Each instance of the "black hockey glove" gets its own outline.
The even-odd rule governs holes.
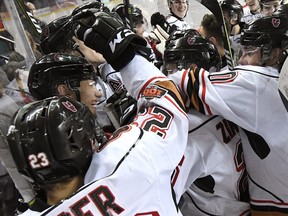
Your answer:
[[[152,14],[151,19],[151,24],[155,29],[158,24],[165,32],[166,32],[170,35],[173,31],[177,30],[177,26],[175,25],[170,25],[166,20],[165,16],[162,14],[158,12],[154,12],[156,13]]]
[[[137,46],[146,46],[147,43],[145,39],[137,35],[128,28],[123,25],[123,24],[115,14],[111,13],[102,12],[98,12],[93,14],[86,18],[82,18],[74,22],[72,26],[72,30],[75,36],[79,39],[83,41],[85,45],[93,49],[97,52],[101,53],[107,61],[114,69],[118,71],[126,65],[132,60],[135,55],[135,50]]]

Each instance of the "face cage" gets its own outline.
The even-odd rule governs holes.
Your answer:
[[[87,80],[88,79],[83,79],[81,80],[77,79],[70,79],[64,82],[68,87],[70,90],[74,91],[76,95],[77,101],[81,102],[80,92],[80,82],[83,80]],[[96,75],[94,82],[95,80],[95,85],[98,91],[102,92],[102,97],[97,101],[96,106],[97,106],[103,103],[107,100],[107,92],[103,82],[102,79],[97,76]]]
[[[164,65],[164,70],[165,70],[167,74],[172,74],[177,72],[178,71],[185,69],[187,69],[193,66],[198,66],[194,63],[190,62],[186,60],[176,60],[178,61],[173,61],[165,62]]]

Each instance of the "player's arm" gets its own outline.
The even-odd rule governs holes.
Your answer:
[[[124,84],[131,96],[138,100],[137,106],[139,111],[133,123],[140,127],[146,131],[152,132],[160,137],[159,142],[163,143],[163,147],[169,148],[168,154],[171,162],[170,165],[175,167],[180,160],[185,150],[187,140],[188,122],[184,104],[180,94],[175,84],[169,79],[158,69],[144,57],[140,55],[139,47],[146,46],[146,40],[134,33],[120,22],[111,14],[102,12],[91,15],[87,18],[76,21],[73,25],[72,29],[76,37],[83,41],[86,45],[100,53],[115,70],[120,71]],[[179,145],[175,145],[176,141]]]
[[[143,57],[137,54],[142,54],[141,47],[146,47],[147,43],[145,39],[135,34],[131,30],[124,26],[119,19],[111,14],[103,12],[91,14],[86,12],[80,15],[76,15],[75,18],[80,17],[82,18],[73,22],[72,29],[74,35],[85,43],[89,47],[102,54],[107,61],[115,70],[120,71],[125,87],[132,96],[137,99],[144,96],[147,102],[165,106],[165,103],[159,100],[150,100],[157,97],[150,95],[152,98],[148,99],[147,95],[148,91],[155,93],[149,86],[154,83],[158,89],[158,94],[159,98],[165,98],[161,96],[167,95],[174,99],[169,104],[173,103],[177,108],[176,113],[184,114],[184,106],[179,93],[175,85],[159,70],[151,63],[146,60],[147,55]],[[160,88],[164,89],[160,95]],[[168,102],[170,100],[164,99]]]

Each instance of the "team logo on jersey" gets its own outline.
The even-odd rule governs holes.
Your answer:
[[[141,95],[141,97],[144,97],[149,100],[155,98],[160,98],[164,96],[167,92],[167,90],[158,86],[154,85],[147,87],[143,92]]]
[[[280,23],[281,23],[280,19],[272,18],[272,22],[271,20],[273,27],[277,28],[278,26],[279,28]]]
[[[77,109],[76,108],[71,102],[67,101],[66,102],[62,102],[62,103],[64,107],[72,112],[77,112]]]
[[[193,37],[189,37],[187,38],[187,42],[189,45],[193,45],[195,43],[196,39]]]
[[[120,92],[120,90],[125,89],[124,85],[119,81],[115,80],[110,80],[109,83],[112,88],[114,91],[115,92]]]

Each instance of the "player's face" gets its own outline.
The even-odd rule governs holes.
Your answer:
[[[143,35],[145,31],[145,24],[140,23],[136,25],[135,32],[136,34],[142,37],[144,37],[144,35]]]
[[[260,1],[258,0],[246,0],[246,3],[249,8],[251,12],[260,12]]]
[[[281,5],[281,1],[277,0],[273,0],[271,1],[270,1],[264,4],[263,2],[262,7],[262,12],[264,16],[271,16],[273,12],[275,12]]]
[[[261,52],[261,48],[260,47],[250,46],[244,46],[241,51],[242,51],[242,55],[239,60],[239,64],[242,65],[248,65],[261,66],[262,64]]]
[[[80,88],[79,88],[81,103],[85,104],[90,110],[95,117],[96,115],[96,107],[100,100],[103,95],[101,91],[97,88],[96,83],[94,80],[84,80],[80,81]]]
[[[174,0],[170,7],[171,7],[171,11],[177,16],[181,18],[184,18],[187,12],[188,8],[187,0]]]

